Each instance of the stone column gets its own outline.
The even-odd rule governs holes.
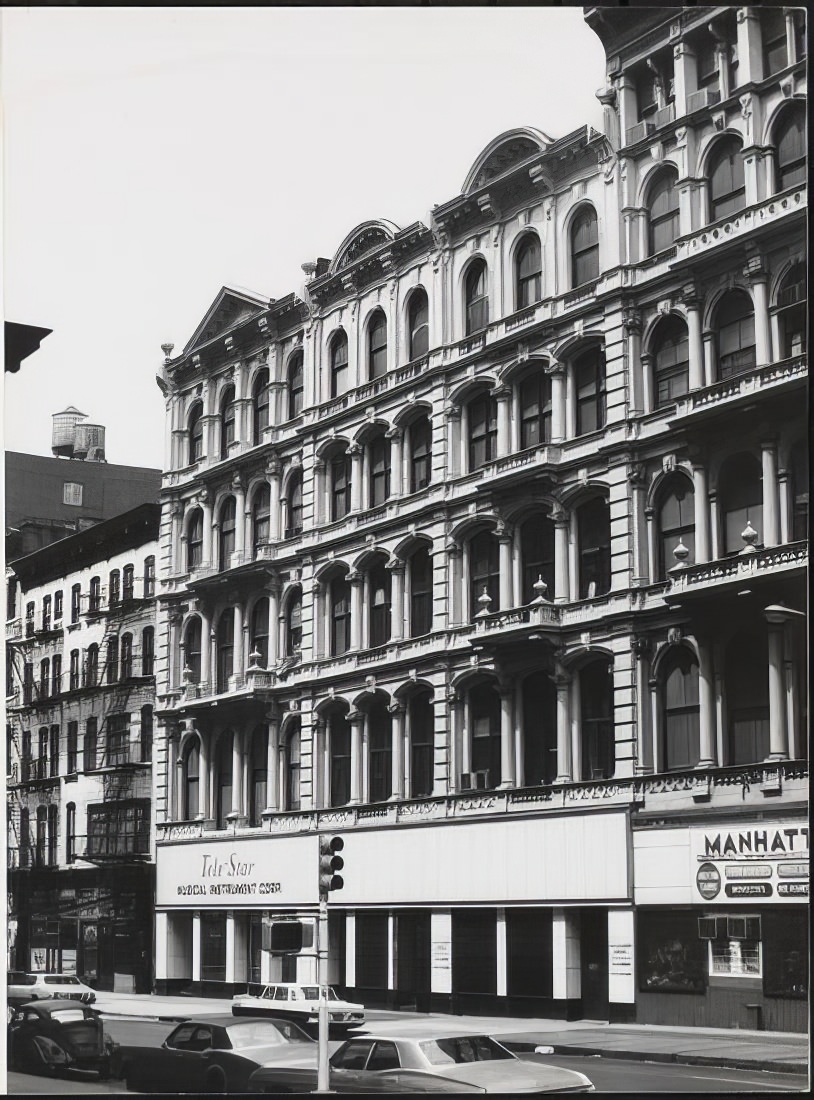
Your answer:
[[[245,667],[244,619],[242,606],[239,602],[234,605],[234,637],[233,641],[234,647],[234,660],[233,671],[235,676],[239,679],[244,677]]]
[[[576,401],[574,371],[570,369],[565,372],[565,439],[573,439],[576,434]]]
[[[790,490],[788,469],[778,469],[779,514],[780,542],[784,544],[791,541]]]
[[[447,458],[448,478],[458,477],[463,471],[460,465],[460,449],[459,438],[461,419],[461,406],[454,405],[446,407],[445,412],[447,420]]]
[[[313,512],[314,522],[316,526],[329,521],[330,509],[328,500],[329,494],[327,482],[327,469],[326,462],[320,458],[314,461],[314,483]],[[286,528],[292,527],[290,509],[286,510]]]
[[[500,788],[515,787],[515,739],[514,716],[514,690],[509,686],[501,686],[500,693],[501,762],[501,777]]]
[[[709,562],[710,558],[710,527],[708,486],[706,466],[701,461],[692,464],[693,486],[695,541],[695,563]]]
[[[177,793],[177,769],[179,761],[179,735],[176,729],[171,729],[168,725],[167,730],[168,751],[167,774],[166,780],[167,784],[167,797],[166,819],[170,821],[179,820],[183,811],[182,804],[178,802]]]
[[[695,58],[691,48],[687,42],[683,40],[677,43],[673,48],[674,66],[674,86],[676,118],[683,118],[687,112],[687,96],[696,86]]]
[[[230,812],[238,814],[240,819],[246,815],[243,803],[243,767],[244,761],[242,747],[243,736],[241,730],[235,730],[233,734],[232,749],[232,801]]]
[[[456,543],[447,543],[446,550],[448,557],[447,602],[448,606],[447,623],[449,627],[459,624],[463,618],[461,593],[462,583],[462,548]]]
[[[213,633],[209,617],[201,612],[201,681],[209,686],[208,694],[214,694],[213,689],[212,669]]]
[[[399,559],[395,559],[387,565],[391,573],[391,628],[390,641],[400,641],[404,636],[404,607],[406,563]]]
[[[271,459],[268,464],[266,470],[269,489],[269,542],[274,543],[280,539],[280,507],[281,465],[277,459]]]
[[[280,721],[276,718],[268,718],[267,764],[267,772],[266,811],[275,811],[279,809],[280,772]]]
[[[557,763],[557,775],[554,783],[568,783],[572,781],[571,746],[570,695],[571,677],[561,666],[557,666],[553,681],[557,691],[556,712]]]
[[[507,994],[507,964],[508,960],[507,939],[506,910],[502,907],[498,907],[496,911],[496,995],[504,998]]]
[[[235,544],[238,561],[242,562],[245,550],[246,520],[245,514],[246,498],[245,488],[241,480],[237,477],[232,480],[232,488],[235,496],[236,528],[236,537]],[[229,563],[224,563],[224,567],[228,567]]]
[[[356,442],[350,446],[347,452],[351,457],[351,511],[357,512],[362,508],[364,475],[363,474],[363,448]]]
[[[512,536],[507,531],[498,535],[499,547],[499,606],[501,610],[507,610],[515,607],[515,600],[513,590],[512,543]]]
[[[498,456],[502,457],[511,453],[511,390],[508,386],[502,385],[495,388],[493,392],[497,402],[497,450]]]
[[[700,757],[697,767],[702,768],[716,766],[715,690],[710,643],[705,640],[697,639],[699,662],[699,715],[700,737]]]
[[[645,466],[641,463],[631,463],[628,467],[627,478],[630,489],[630,499],[631,513],[630,524],[632,572],[632,585],[640,585],[648,584],[648,564],[645,558],[647,547],[646,522],[644,514],[643,502],[646,479]]]
[[[777,545],[780,541],[779,524],[779,501],[777,473],[777,459],[776,444],[774,440],[762,440],[761,445],[763,500],[763,524],[762,541],[766,547]]]
[[[350,649],[356,651],[361,648],[363,607],[362,594],[364,577],[361,572],[353,570],[346,575],[351,587],[351,613],[350,636]]]
[[[757,366],[763,366],[772,362],[770,321],[768,299],[768,276],[766,272],[753,266],[747,265],[746,273],[751,283],[754,308],[755,336],[755,349]]]
[[[759,9],[755,7],[742,7],[737,10],[737,43],[739,78],[739,87],[762,81],[764,75],[763,69],[762,40]]]
[[[551,444],[564,442],[566,427],[565,373],[563,365],[559,363],[553,363],[549,371],[551,379],[552,407]]]
[[[201,912],[197,910],[192,912],[192,982],[198,984],[201,980]]]
[[[174,786],[174,819],[179,820],[186,819],[186,809],[184,805],[184,775],[185,771],[183,758],[179,757],[177,747],[174,773],[172,777]]]
[[[643,404],[643,375],[644,365],[641,355],[641,335],[642,329],[640,316],[637,311],[631,311],[624,317],[624,329],[627,340],[628,394],[629,407],[628,411],[629,415],[635,415],[640,413],[648,407]]]
[[[389,497],[401,497],[404,492],[403,452],[404,432],[399,428],[394,428],[385,433],[391,444],[390,461],[391,472]]]
[[[183,674],[184,662],[180,660],[182,648],[179,635],[181,622],[181,612],[173,611],[168,613],[167,619],[168,623],[168,651],[167,655],[168,673],[168,682],[170,690],[176,689],[183,684]]]
[[[216,559],[215,548],[216,544],[215,531],[215,526],[213,522],[213,515],[212,498],[209,491],[203,491],[198,498],[203,514],[202,526],[203,530],[202,563],[209,566],[213,565]]]
[[[399,800],[405,797],[405,706],[399,702],[389,706],[388,710],[392,717],[392,761],[391,800]]]
[[[635,676],[636,692],[636,729],[637,745],[635,774],[640,775],[653,771],[651,715],[650,710],[649,678],[650,658],[650,642],[646,637],[638,636],[634,638],[633,649],[636,660]]]
[[[786,694],[784,660],[784,627],[789,615],[780,606],[771,606],[764,611],[768,626],[768,665],[769,707],[769,760],[786,760],[789,756],[789,739],[786,706]]]
[[[645,507],[644,512],[646,527],[647,542],[648,568],[650,583],[654,583],[659,579],[669,579],[659,577],[659,565],[657,541],[655,517],[655,510],[651,507]],[[670,563],[665,561],[665,566],[669,567]]]
[[[570,523],[568,515],[565,511],[559,510],[551,513],[555,528],[555,581],[553,597],[555,603],[564,603],[570,600],[569,527]]]
[[[716,380],[716,366],[715,335],[712,330],[707,329],[702,331],[702,339],[704,354],[704,376],[703,383],[704,387],[713,385]]]
[[[579,910],[567,908],[554,908],[552,918],[552,995],[555,1002],[572,1001],[579,999],[581,995],[581,971]]]
[[[209,746],[210,739],[208,734],[203,731],[199,730],[200,755],[199,760],[199,819],[207,819],[209,815],[210,790],[209,777],[210,759]]]
[[[347,716],[347,720],[351,725],[351,760],[350,765],[351,771],[350,804],[359,804],[362,799],[363,767],[364,763],[363,756],[363,729],[365,722],[365,715],[359,711],[350,711]]]
[[[653,368],[653,356],[649,353],[642,353],[640,357],[641,361],[642,395],[642,403],[645,411],[651,413],[656,407]]]
[[[700,302],[694,298],[690,298],[685,301],[687,313],[689,368],[689,390],[702,389],[705,383],[704,376],[704,345],[701,328]]]
[[[182,532],[183,507],[179,501],[173,501],[170,507],[170,545],[169,552],[171,573],[186,572],[187,556],[185,543],[186,539]],[[179,549],[181,561],[179,561]]]
[[[280,583],[275,580],[267,586],[269,602],[268,653],[267,667],[271,669],[278,659],[279,653],[278,648],[280,632],[279,628],[280,612]]]

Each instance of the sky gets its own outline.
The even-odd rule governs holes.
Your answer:
[[[471,164],[495,136],[517,126],[535,126],[555,139],[585,124],[601,130],[602,110],[595,95],[605,81],[601,43],[584,23],[581,8],[488,8],[4,8],[0,14],[4,154],[3,297],[5,319],[54,329],[16,375],[5,375],[5,448],[49,455],[52,414],[72,404],[107,428],[107,461],[160,467],[164,457],[164,403],[155,381],[165,341],[181,351],[220,289],[228,283],[277,299],[303,286],[302,263],[333,254],[349,231],[365,220],[384,217],[401,226],[427,220],[431,207],[457,196]]]

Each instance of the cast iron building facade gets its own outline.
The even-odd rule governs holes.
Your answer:
[[[19,970],[76,973],[99,989],[146,992],[151,988],[154,885],[152,818],[152,742],[153,738],[156,562],[160,507],[147,503],[14,561],[6,628],[9,915],[9,966]]]
[[[331,980],[367,1001],[455,1011],[507,1011],[668,1023],[746,1024],[757,1003],[770,1029],[804,1027],[806,926],[807,871],[804,612],[808,488],[805,407],[805,61],[796,12],[724,9],[586,10],[608,53],[605,136],[586,128],[556,139],[527,126],[499,136],[478,156],[458,194],[406,229],[375,219],[353,229],[331,259],[308,264],[304,290],[275,301],[224,287],[180,356],[166,359],[159,380],[167,402],[167,470],[162,494],[160,636],[158,672],[156,988],[231,991],[268,978],[311,977],[311,960],[282,963],[262,951],[262,923],[269,914],[314,910],[317,832],[345,836],[345,889],[331,901]]]

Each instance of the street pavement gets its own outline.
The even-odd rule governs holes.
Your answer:
[[[650,1025],[616,1025],[586,1021],[567,1022],[556,1020],[413,1013],[368,1009],[365,1031],[385,1035],[434,1035],[456,1033],[485,1033],[495,1035],[517,1052],[532,1052],[539,1047],[542,1053],[594,1056],[629,1060],[768,1071],[804,1075],[808,1073],[808,1036],[797,1034],[748,1031],[739,1029],[675,1028]],[[166,1021],[231,1012],[231,999],[175,996],[170,997],[99,992],[95,1006],[108,1017],[134,1017]]]

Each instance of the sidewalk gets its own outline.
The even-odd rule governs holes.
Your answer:
[[[585,1021],[564,1022],[559,1020],[404,1013],[373,1010],[378,1018],[371,1021],[367,1030],[384,1035],[435,1035],[449,1033],[485,1033],[494,1035],[518,1053],[544,1048],[541,1053],[591,1055],[636,1060],[808,1074],[808,1036],[799,1034],[762,1032],[732,1029],[688,1028],[640,1025],[615,1025]],[[95,1007],[109,1016],[133,1016],[170,1022],[197,1016],[231,1013],[231,999],[176,996],[172,997],[99,992]]]

